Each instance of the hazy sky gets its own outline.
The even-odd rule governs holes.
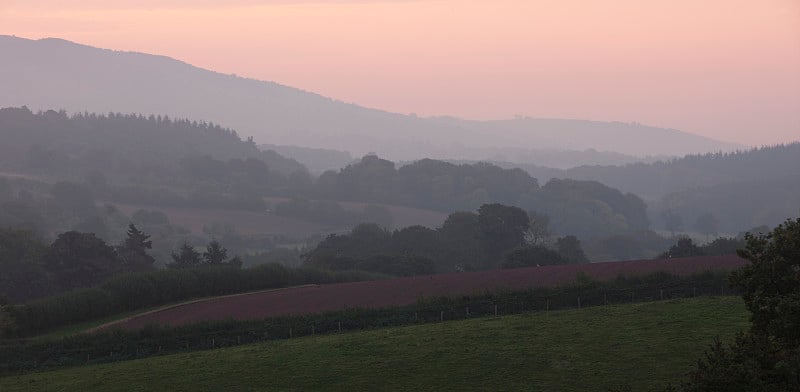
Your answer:
[[[597,0],[386,1],[243,0],[223,1],[201,0],[0,0],[0,33],[30,38],[57,37],[105,48],[161,54],[224,73],[274,81],[362,105],[418,115],[446,114],[475,119],[509,118],[514,115],[628,121],[675,128],[728,141],[755,144],[800,140],[800,1],[796,0]]]

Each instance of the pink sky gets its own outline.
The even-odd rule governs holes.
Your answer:
[[[723,140],[755,145],[800,140],[800,1],[794,0],[632,0],[584,1],[564,0],[420,1],[208,0],[129,0],[113,1],[0,0],[0,33],[30,38],[57,37],[99,47],[167,55],[207,69],[277,82],[366,106],[419,115],[453,115],[477,120],[521,116],[629,121],[674,128]]]

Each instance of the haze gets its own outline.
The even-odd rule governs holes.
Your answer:
[[[113,6],[101,1],[11,0],[0,4],[0,33],[32,38],[57,37],[100,47],[168,55],[207,69],[276,82],[366,106],[419,115],[454,115],[471,119],[496,119],[522,115],[535,117],[630,121],[678,129],[721,140],[756,145],[796,140],[800,125],[800,5],[793,1],[649,1],[602,2],[505,0],[488,2],[440,1],[233,1],[221,6],[209,1],[116,1]]]

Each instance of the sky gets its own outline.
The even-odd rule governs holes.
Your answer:
[[[451,115],[471,119],[496,119],[520,116],[636,122],[675,129],[747,145],[761,145],[800,140],[800,0],[580,0],[431,0],[425,1],[403,0],[225,0],[0,0],[0,33],[28,38],[57,37],[97,47],[165,55],[218,72],[272,81],[364,106],[420,116]]]

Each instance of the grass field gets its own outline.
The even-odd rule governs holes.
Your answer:
[[[657,389],[681,379],[715,336],[726,340],[748,327],[747,314],[740,297],[707,297],[698,299],[634,304],[439,323],[295,339],[101,365],[81,367],[0,379],[0,391],[234,391],[308,391],[447,390],[604,391],[610,387],[631,386],[635,391]]]

